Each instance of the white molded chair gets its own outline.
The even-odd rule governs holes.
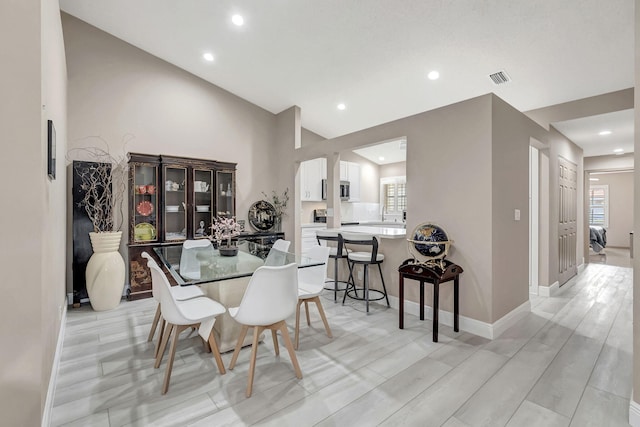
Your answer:
[[[239,306],[229,309],[229,314],[243,326],[228,369],[233,369],[249,327],[254,327],[252,347],[246,396],[251,397],[259,337],[266,328],[271,330],[276,355],[280,355],[277,338],[277,329],[280,331],[298,379],[303,378],[288,331],[285,319],[295,312],[298,295],[297,266],[294,262],[284,266],[263,266],[258,268],[252,276]]]
[[[281,239],[277,239],[274,243],[268,254],[264,265],[269,266],[282,266],[286,264],[286,255],[289,248],[291,242]]]
[[[156,288],[156,282],[152,280],[152,294],[154,298],[158,303],[158,304],[154,318],[148,338],[149,343],[152,341],[159,322],[160,324],[160,331],[158,341],[155,348],[155,355],[157,356],[165,325],[165,321],[162,315],[159,292]],[[176,301],[181,301],[204,296],[204,292],[197,286],[171,286],[170,291]],[[145,252],[142,256],[148,260],[152,258]]]
[[[272,246],[272,250],[273,249],[283,252],[287,252],[291,243],[292,242],[285,240],[281,239],[277,239]]]
[[[313,246],[305,255],[314,260],[323,262],[323,265],[310,267],[300,268],[298,271],[298,300],[296,312],[295,341],[295,349],[298,349],[299,341],[300,307],[304,302],[307,322],[310,327],[310,320],[308,302],[315,302],[329,338],[333,337],[321,303],[319,296],[322,293],[327,275],[327,264],[331,250],[331,248],[326,246]]]
[[[209,251],[213,255],[213,246],[211,241],[207,239],[199,239],[197,240],[188,240],[184,241],[181,253],[179,272],[181,276],[189,279],[196,280],[200,280],[200,263],[197,258],[198,254]]]
[[[226,309],[221,304],[206,297],[198,297],[183,301],[176,301],[170,291],[171,287],[166,277],[156,262],[152,259],[148,253],[143,252],[141,256],[147,259],[147,266],[151,269],[152,279],[152,285],[159,295],[163,316],[167,323],[167,332],[163,334],[160,348],[156,357],[155,368],[159,368],[169,337],[173,334],[169,357],[161,393],[165,395],[168,390],[172,368],[176,350],[178,336],[184,330],[194,325],[198,325],[198,333],[209,345],[216,361],[219,370],[222,375],[226,373],[220,353],[214,336],[213,327],[216,316],[225,313]]]

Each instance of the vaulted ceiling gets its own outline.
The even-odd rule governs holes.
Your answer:
[[[525,111],[623,89],[634,86],[634,0],[564,0],[560,1],[502,0],[321,0],[217,0],[213,1],[197,0],[60,0],[62,10],[274,113],[296,105],[302,108],[302,126],[327,138],[338,136],[487,93],[493,92],[521,111]],[[511,81],[498,86],[488,76],[499,71],[505,71]],[[245,18],[242,26],[235,25],[231,19],[235,13]],[[439,78],[431,81],[426,75],[434,70],[439,72]],[[213,55],[213,62],[203,59],[205,52]]]

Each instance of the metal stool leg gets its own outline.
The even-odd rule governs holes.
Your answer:
[[[338,282],[338,262],[339,258],[334,258],[334,303],[337,302]]]
[[[355,293],[355,285],[353,275],[353,264],[349,262],[348,258],[347,261],[349,268],[349,277],[346,288],[344,293],[343,298],[342,304],[344,305],[346,298],[348,292],[350,287],[353,286]],[[357,297],[357,292],[356,295]]]
[[[378,263],[378,266],[382,283],[383,288],[385,297],[388,307],[390,307],[390,305],[386,288],[382,272],[380,263]]]
[[[369,292],[368,271],[368,264],[364,264],[364,271],[363,275],[364,287],[364,291],[365,295],[364,295],[366,303],[366,312],[369,313]]]

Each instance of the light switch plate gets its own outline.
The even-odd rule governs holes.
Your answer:
[[[515,209],[514,212],[514,218],[516,221],[520,221],[521,215],[519,214],[521,214],[519,209]]]

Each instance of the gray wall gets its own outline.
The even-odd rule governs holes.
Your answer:
[[[626,172],[611,173],[592,175],[600,180],[596,182],[591,182],[591,185],[608,185],[609,199],[609,225],[607,229],[607,246],[614,247],[629,247],[629,234],[633,229],[633,182],[634,174],[631,170]]]
[[[121,154],[125,151],[203,158],[237,163],[237,183],[236,198],[238,219],[247,219],[247,212],[252,203],[263,198],[261,191],[270,194],[273,189],[281,194],[286,187],[293,188],[293,166],[289,168],[277,146],[288,146],[292,151],[294,142],[282,136],[295,134],[295,115],[284,112],[277,116],[233,95],[71,16],[63,14],[63,25],[69,77],[68,99],[69,111],[69,148],[96,144],[87,136],[98,135],[107,141],[113,154]],[[284,228],[287,233],[293,230],[290,217],[284,217]],[[126,255],[127,230],[125,229],[120,252]],[[132,134],[135,138],[124,147],[123,136]]]
[[[493,316],[492,320],[496,321],[516,307],[527,301],[529,297],[528,278],[529,240],[529,162],[530,128],[534,127],[532,121],[495,95],[492,104],[492,174],[491,197],[492,219],[492,237]],[[515,209],[520,210],[520,221],[515,220]]]
[[[406,161],[404,162],[400,162],[383,165],[380,166],[380,177],[406,176]]]
[[[0,333],[3,343],[0,359],[2,378],[0,382],[0,410],[3,425],[27,426],[40,425],[47,395],[61,319],[65,303],[65,245],[66,227],[65,196],[66,182],[63,157],[66,150],[66,70],[58,1],[25,0],[18,2],[0,2],[0,48],[3,64],[0,68],[0,125],[3,130],[4,154],[0,160],[0,180],[3,184],[0,193],[7,209],[0,210],[3,244],[0,263],[3,273],[3,295],[0,301]],[[47,123],[48,118],[54,121],[57,133],[57,178],[51,182],[47,176]]]

